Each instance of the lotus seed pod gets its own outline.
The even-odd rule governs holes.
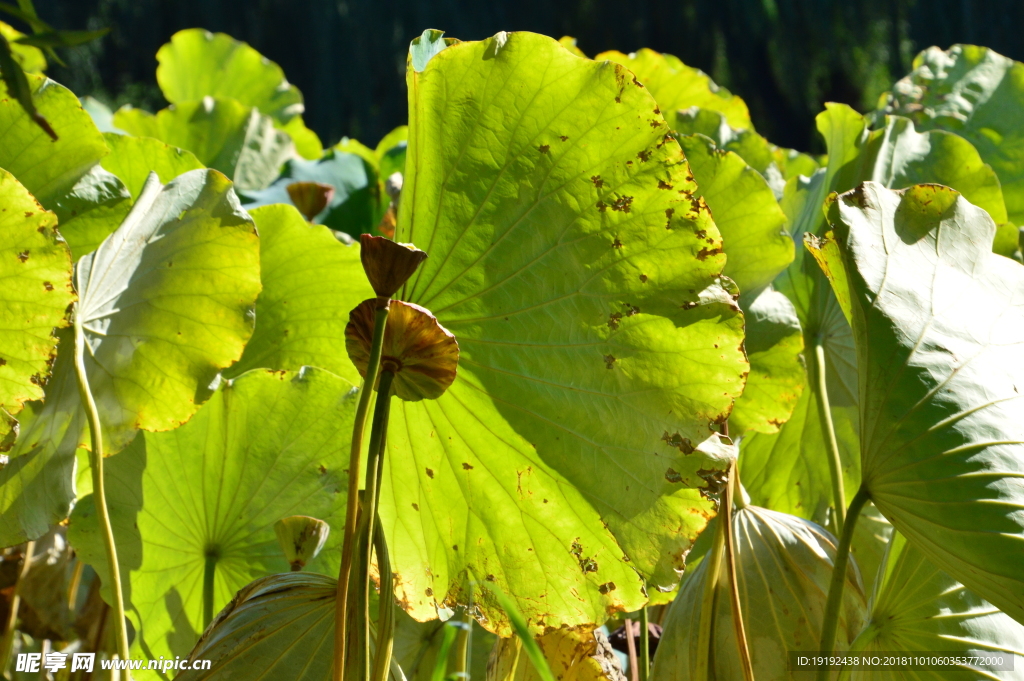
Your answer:
[[[429,311],[417,305],[400,301],[392,301],[385,329],[381,360],[381,370],[395,373],[393,388],[399,398],[409,401],[438,399],[455,380],[459,358],[459,347],[454,335],[441,326]],[[350,313],[350,320],[345,330],[346,344],[349,356],[364,379],[369,361],[374,322],[378,299],[367,299]]]
[[[330,203],[334,196],[335,190],[332,185],[309,181],[290,183],[286,188],[292,202],[309,222],[313,221]]]
[[[329,525],[324,521],[308,516],[293,516],[278,520],[274,527],[279,543],[293,571],[299,571],[310,561],[317,556],[324,545],[329,535]]]
[[[837,541],[830,533],[808,520],[754,506],[748,506],[734,511],[733,530],[737,577],[745,628],[755,678],[760,681],[802,678],[789,670],[789,651],[810,651],[818,648]],[[651,681],[680,681],[693,677],[699,655],[698,644],[702,599],[708,574],[708,561],[703,561],[686,579],[666,618]],[[727,565],[724,557],[721,565],[712,623],[711,654],[714,678],[720,681],[742,681],[744,676],[738,654],[732,615]],[[848,566],[835,651],[846,651],[865,624],[867,605],[859,571],[852,559]]]
[[[427,258],[427,254],[411,244],[402,244],[387,238],[362,234],[361,239],[361,261],[367,277],[376,294],[382,298],[391,298],[405,283],[412,275],[421,263]]]

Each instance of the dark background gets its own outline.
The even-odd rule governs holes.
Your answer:
[[[113,28],[102,41],[65,52],[68,69],[52,65],[49,74],[81,95],[92,94],[112,105],[128,102],[154,111],[165,105],[155,83],[155,51],[177,30],[198,26],[243,39],[280,65],[306,96],[306,122],[329,144],[348,134],[373,146],[388,130],[406,121],[404,70],[407,43],[425,28],[438,28],[461,40],[480,39],[502,30],[529,30],[553,36],[572,35],[589,56],[614,48],[626,52],[646,47],[674,54],[746,99],[757,129],[777,145],[822,152],[812,120],[824,101],[843,101],[861,110],[870,109],[890,83],[906,73],[916,52],[932,44],[946,47],[957,42],[981,43],[1018,60],[1024,58],[1024,0],[520,0],[35,0],[39,16],[59,29]]]

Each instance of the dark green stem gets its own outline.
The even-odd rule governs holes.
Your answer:
[[[394,645],[395,622],[394,617],[394,584],[388,548],[378,515],[375,522],[374,545],[376,551],[380,580],[380,586],[376,652],[372,677],[374,681],[386,681],[390,671]]]
[[[370,628],[371,618],[369,608],[371,582],[369,569],[372,558],[373,537],[377,519],[377,506],[380,474],[382,469],[391,398],[391,387],[394,376],[393,371],[385,370],[381,372],[374,412],[372,420],[364,490],[364,504],[360,519],[358,531],[361,551],[358,578],[361,620],[361,643],[364,661],[370,661]],[[370,666],[367,662],[360,671],[359,678],[370,680]]]
[[[203,622],[204,630],[209,626],[213,618],[214,598],[214,587],[216,567],[219,557],[217,552],[208,550],[205,559],[203,586]]]
[[[647,681],[650,671],[649,637],[648,616],[648,609],[646,605],[640,611],[640,619],[639,624],[640,628],[639,657],[639,681]]]
[[[115,541],[105,493],[104,460],[104,449],[100,416],[89,383],[84,361],[84,351],[85,339],[80,317],[76,309],[74,325],[75,333],[75,364],[80,398],[87,414],[91,439],[90,463],[93,486],[94,505],[97,513],[101,537],[104,543],[110,580],[110,587],[113,603],[115,632],[118,656],[125,660],[129,659],[129,651],[122,583]]]
[[[356,534],[359,514],[359,475],[366,418],[379,371],[384,334],[390,306],[386,304],[376,310],[370,355],[364,383],[359,396],[354,422],[350,453],[347,507],[344,531],[342,558],[338,580],[335,614],[335,641],[333,665],[333,681],[343,681],[346,655],[347,633],[347,616],[352,566],[357,550]]]
[[[816,382],[814,390],[823,438],[826,444],[828,452],[828,458],[833,494],[833,506],[835,513],[835,527],[837,536],[842,534],[845,521],[846,501],[841,458],[831,412],[827,388],[824,347],[819,339],[815,346],[815,374]]]
[[[833,573],[824,614],[819,654],[827,657],[833,651],[837,632],[849,556],[855,526],[862,509],[869,499],[869,492],[862,486],[851,502],[847,515],[847,520],[838,545],[834,564]],[[828,666],[818,668],[817,681],[827,681],[830,677],[830,670]]]

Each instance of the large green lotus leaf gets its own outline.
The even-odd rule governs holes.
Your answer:
[[[750,371],[743,394],[736,401],[729,421],[731,432],[739,436],[749,431],[775,433],[790,418],[804,389],[805,373],[801,355],[804,349],[802,330],[792,304],[785,296],[769,288],[765,290],[747,307],[745,317],[746,324],[745,347],[750,364]]]
[[[836,551],[836,539],[818,525],[789,515],[750,505],[734,512],[733,527],[738,592],[754,673],[756,679],[790,679],[788,651],[809,651],[817,649]],[[707,561],[703,561],[686,580],[667,614],[651,676],[652,681],[681,681],[693,678],[700,653],[698,644],[703,597],[709,573]],[[727,570],[723,559],[713,611],[711,646],[713,678],[723,681],[739,681],[744,678],[737,651]],[[866,600],[856,563],[848,564],[835,650],[845,651],[861,629],[866,617]]]
[[[68,249],[57,233],[55,215],[42,208],[30,193],[9,173],[0,168],[0,288],[3,292],[0,296],[0,413],[15,416],[27,401],[40,399],[57,350],[55,328],[67,326],[69,307],[75,297],[71,282],[71,262]],[[10,435],[11,420],[0,419],[0,444]]]
[[[26,35],[4,22],[0,20],[0,34],[8,40],[14,60],[18,63],[26,73],[41,73],[47,69],[47,63],[43,51],[37,47],[16,42],[20,38]]]
[[[254,209],[251,214],[259,230],[262,290],[256,304],[256,321],[254,333],[238,363],[224,373],[231,377],[254,368],[294,370],[306,365],[324,368],[355,383],[360,380],[358,372],[343,350],[344,329],[348,321],[347,312],[364,300],[375,295],[362,270],[358,244],[346,245],[338,241],[326,227],[308,224],[293,206],[272,205]]]
[[[927,650],[966,656],[1017,658],[1017,669],[1001,670],[998,666],[982,664],[949,666],[929,671],[899,669],[854,671],[850,678],[854,681],[922,680],[962,681],[988,679],[1024,679],[1024,669],[1019,669],[1019,661],[1024,652],[1024,627],[957,582],[937,567],[914,545],[896,533],[886,554],[886,564],[874,596],[867,624],[853,644],[854,649],[868,655],[880,653],[918,655]]]
[[[804,388],[788,421],[775,434],[748,433],[740,443],[739,467],[744,486],[756,504],[822,523],[827,521],[826,510],[832,503],[832,489],[826,442],[823,437],[818,408],[811,385]],[[855,410],[848,409],[833,409],[833,420],[843,465],[844,483],[847,499],[856,493],[860,478]]]
[[[727,123],[734,128],[749,129],[753,127],[745,101],[716,84],[702,71],[686,65],[673,55],[659,53],[646,47],[637,52],[628,54],[615,51],[604,52],[594,57],[596,61],[610,60],[626,66],[648,88],[657,101],[671,127],[675,129],[674,120],[677,112],[694,106],[720,112],[725,115]]]
[[[724,274],[733,279],[744,295],[744,304],[756,297],[794,258],[794,243],[784,228],[786,217],[764,178],[735,153],[717,149],[713,140],[699,134],[680,137],[679,141],[698,187],[695,193],[707,202],[722,237],[727,257]]]
[[[146,137],[136,137],[106,132],[104,139],[111,153],[101,160],[102,167],[122,181],[133,199],[138,198],[151,172],[155,172],[160,182],[165,184],[186,172],[204,167],[193,153],[167,144],[157,139]]]
[[[247,209],[273,204],[294,204],[286,188],[296,182],[316,182],[329,185],[335,189],[330,201],[320,214],[314,217],[313,221],[355,237],[373,230],[380,218],[380,198],[382,193],[379,187],[376,169],[377,160],[373,153],[369,153],[372,164],[359,154],[332,149],[315,162],[292,158],[285,163],[279,176],[266,189],[244,192],[240,195]]]
[[[740,391],[748,367],[740,348],[742,320],[728,282],[718,283],[724,261],[720,238],[704,202],[694,196],[686,163],[649,93],[619,64],[581,60],[549,38],[527,33],[500,34],[483,42],[450,44],[409,76],[410,138],[396,241],[413,242],[430,255],[398,297],[429,308],[460,343],[459,377],[438,401],[396,402],[392,408],[381,512],[398,578],[397,593],[415,619],[433,618],[438,607],[467,600],[467,580],[494,580],[537,629],[601,622],[609,611],[637,609],[646,599],[641,588],[670,590],[678,581],[685,553],[714,510],[698,489],[711,486],[733,454],[723,443],[709,437]],[[506,617],[487,593],[477,600],[489,628],[509,635]]]
[[[101,134],[71,91],[41,75],[27,74],[34,102],[39,112],[48,120],[59,139],[54,141],[25,112],[15,99],[7,96],[6,86],[0,80],[0,128],[3,132],[3,142],[0,146],[0,166],[13,174],[43,206],[50,210],[57,210],[56,204],[108,151]]]
[[[205,97],[201,100],[177,103],[154,114],[124,106],[114,114],[114,125],[134,136],[155,138],[172,146],[191,151],[203,165],[219,170],[232,178],[239,190],[256,190],[266,188],[277,176],[281,165],[294,154],[294,148],[289,137],[273,127],[273,121],[253,107],[246,106],[232,99]]]
[[[136,429],[169,430],[190,419],[219,371],[239,357],[252,331],[252,310],[259,287],[258,239],[251,219],[241,210],[226,178],[215,171],[191,171],[164,187],[154,177],[123,224],[94,252],[80,259],[74,276],[79,296],[77,310],[85,340],[84,365],[103,425],[104,442],[108,453],[116,452],[134,436]],[[75,449],[83,437],[84,420],[73,362],[73,333],[62,331],[58,355],[43,405],[12,450],[10,463],[0,471],[0,512],[16,521],[0,525],[0,545],[8,546],[45,533],[48,525],[64,518],[75,495],[72,483]]]
[[[996,227],[990,216],[950,188],[922,184],[899,193],[869,182],[835,200],[828,214],[840,248],[818,251],[828,268],[845,271],[851,302],[860,376],[860,432],[863,485],[878,508],[907,539],[959,581],[1019,621],[1024,620],[1024,580],[1017,557],[1024,542],[1024,494],[1018,480],[1024,476],[1024,444],[1020,427],[1024,420],[1024,402],[1016,385],[1024,379],[1020,331],[1024,326],[1024,306],[1018,294],[1024,284],[1024,267],[990,251]]]
[[[167,100],[173,104],[199,100],[207,96],[234,99],[247,106],[255,107],[284,124],[304,111],[302,95],[296,87],[288,83],[280,66],[266,58],[248,44],[223,33],[214,34],[202,29],[186,29],[173,34],[170,42],[162,46],[157,53],[158,66],[156,74],[158,84]]]
[[[58,216],[60,233],[66,241],[76,262],[82,256],[95,250],[124,221],[132,207],[132,197],[125,185],[118,177],[104,169],[101,164],[96,164],[65,194],[56,201],[55,210]]]
[[[893,91],[882,97],[879,112],[908,116],[921,129],[943,129],[952,131],[970,141],[977,149],[984,161],[992,166],[1000,178],[1010,221],[1024,225],[1024,136],[1020,124],[1024,109],[1024,64],[1005,57],[988,48],[969,45],[955,45],[946,51],[933,46],[919,54],[913,62],[913,71],[894,85]]]
[[[305,569],[336,574],[345,513],[348,455],[357,392],[352,384],[325,371],[310,368],[298,373],[254,371],[225,384],[187,424],[171,432],[140,435],[125,451],[109,459],[106,468],[108,505],[111,509],[130,615],[137,634],[133,648],[149,657],[187,655],[203,629],[203,586],[207,558],[215,557],[214,612],[228,604],[236,592],[254,579],[289,569],[272,527],[277,520],[294,515],[308,515],[326,520],[334,529],[320,557]],[[106,573],[104,549],[90,497],[79,502],[72,515],[69,537],[79,554],[104,577]]]

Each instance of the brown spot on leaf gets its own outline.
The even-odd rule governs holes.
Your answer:
[[[602,594],[607,594],[613,591],[617,588],[614,582],[609,582],[599,586],[599,592]]]
[[[429,587],[425,589],[425,595],[429,597],[431,597],[433,596],[433,592],[431,588],[429,588]]]
[[[675,483],[682,483],[682,477],[680,473],[669,467],[665,473],[665,477],[668,482]]]
[[[606,212],[607,206],[603,201],[598,201],[596,205],[596,206],[601,213]]]
[[[428,477],[433,478],[434,478],[434,473],[432,469],[426,468],[425,467],[425,471]]]
[[[31,217],[34,213],[30,211],[26,211],[23,215],[27,218]]]
[[[472,470],[473,466],[466,462],[462,462],[462,468],[465,470]]]
[[[614,356],[609,354],[604,356],[604,360],[606,364],[606,368],[610,370],[613,366],[616,359]]]
[[[22,263],[26,262],[29,258],[30,251],[29,250],[25,250],[25,251],[20,252],[17,257]]]
[[[723,248],[711,248],[703,247],[696,255],[697,259],[702,261],[712,256],[719,254],[723,252]]]
[[[673,189],[673,185],[663,180],[659,180],[658,185],[658,189],[669,190]]]
[[[617,236],[613,242],[612,247],[616,249],[620,249],[623,248],[623,244],[619,239]]]
[[[620,313],[616,312],[610,315],[607,323],[609,327],[613,330],[617,330],[619,327],[619,320],[624,316]]]
[[[641,150],[636,156],[643,162],[647,162],[651,156],[651,152],[647,150]]]
[[[489,574],[485,577],[486,581],[492,582],[496,582],[496,578],[493,574]]]
[[[325,474],[328,472],[327,471],[326,467],[321,464],[318,467],[320,474]]]
[[[540,153],[544,154],[548,154],[549,152],[549,145],[545,144],[544,145],[540,145],[539,148]]]
[[[43,284],[45,290],[48,291],[53,291],[54,287],[51,282],[47,281],[44,281]]]
[[[562,135],[561,136],[560,134],[559,139],[564,142],[568,140],[568,136]]]
[[[696,473],[705,481],[706,486],[698,489],[703,497],[708,498],[713,495],[721,494],[724,490],[728,482],[728,476],[726,471],[715,469],[705,469],[701,468]]]
[[[633,200],[633,196],[624,195],[617,199],[611,204],[611,208],[616,211],[627,213],[629,213],[631,204]]]
[[[679,433],[669,434],[666,430],[661,439],[669,446],[678,449],[685,454],[692,454],[695,450],[690,439],[684,437]]]
[[[0,366],[5,366],[7,363],[6,359],[0,358]]]
[[[595,175],[590,178],[593,183],[594,183],[595,187],[599,188],[603,187],[604,183],[603,179],[599,175]]]
[[[655,107],[654,112],[656,115],[660,115],[661,113],[660,108]]]
[[[414,510],[419,511],[419,507],[418,504],[414,503],[411,504],[411,505]]]
[[[640,274],[639,277],[641,283],[647,283],[649,277],[645,274]]]

